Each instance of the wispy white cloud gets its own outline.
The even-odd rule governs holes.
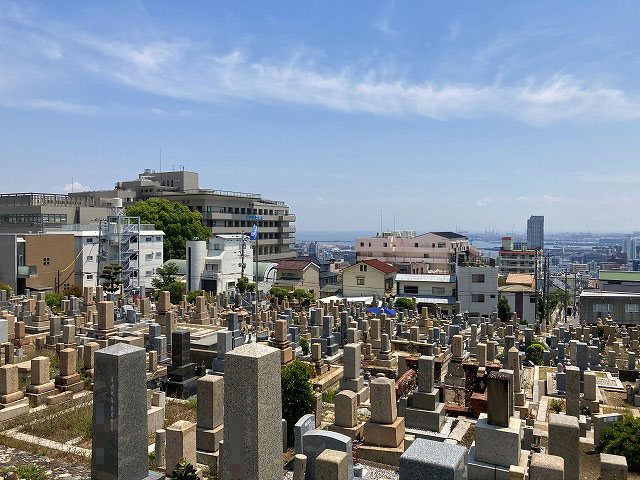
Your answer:
[[[480,207],[484,207],[489,205],[491,203],[491,199],[489,198],[485,198],[477,200],[476,205]]]
[[[231,99],[304,105],[349,113],[366,113],[383,116],[418,116],[441,120],[498,117],[510,118],[533,125],[544,126],[558,121],[571,120],[599,122],[640,118],[640,96],[606,84],[594,84],[565,73],[506,83],[499,79],[491,83],[473,83],[421,80],[370,68],[362,69],[356,63],[339,67],[320,67],[311,58],[300,53],[285,58],[258,58],[246,49],[218,50],[209,44],[160,34],[126,41],[119,38],[94,36],[65,25],[43,25],[41,21],[33,30],[51,46],[45,56],[73,69],[140,91],[160,96],[209,104]],[[0,73],[0,94],[6,103],[69,113],[96,114],[101,107],[41,95],[25,94],[23,85],[11,78],[4,81]],[[47,67],[37,63],[25,64],[23,57],[5,52],[4,58],[0,57],[0,65],[10,71],[35,71],[34,76],[46,77]],[[390,6],[380,13],[380,20],[389,19]],[[450,33],[458,35],[459,27],[454,23],[449,27]],[[379,25],[390,33],[388,21]],[[72,83],[61,85],[68,92]]]

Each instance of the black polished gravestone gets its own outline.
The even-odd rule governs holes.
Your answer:
[[[164,479],[163,475],[149,470],[148,465],[146,370],[145,350],[128,344],[119,343],[94,352],[94,363],[92,456],[91,479],[96,480],[151,480]]]
[[[191,362],[190,341],[190,332],[187,330],[179,330],[172,333],[172,353],[171,351],[172,362],[168,369],[168,381],[166,387],[166,394],[172,396],[184,399],[196,394],[197,380],[195,373],[195,363]]]

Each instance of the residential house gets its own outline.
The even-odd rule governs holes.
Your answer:
[[[488,317],[497,310],[498,292],[498,268],[493,266],[458,266],[456,270],[457,290],[457,296],[461,310],[475,316]]]
[[[281,260],[276,267],[277,271],[274,286],[285,288],[290,291],[297,289],[303,289],[308,291],[313,294],[316,298],[320,298],[320,269],[317,264],[310,260],[295,260]]]
[[[390,264],[382,262],[376,259],[369,259],[357,263],[342,270],[342,289],[344,297],[358,297],[376,295],[380,298],[391,296],[395,294],[395,279],[398,269]]]
[[[434,305],[438,307],[441,313],[447,314],[454,313],[454,309],[456,301],[456,276],[449,274],[404,274],[400,273],[396,275],[396,281],[397,291],[396,298],[401,297],[415,298],[418,305]]]

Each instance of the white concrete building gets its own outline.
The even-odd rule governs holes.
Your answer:
[[[395,279],[397,287],[397,293],[396,298],[400,297],[415,298],[418,305],[435,305],[445,314],[453,313],[456,300],[456,276],[449,274],[397,274]]]
[[[97,224],[80,225],[76,224],[59,230],[51,230],[44,233],[49,235],[74,233],[76,257],[74,267],[76,279],[76,284],[82,288],[86,286],[95,287],[99,281],[100,272],[109,261],[99,261],[99,243],[102,239],[103,243],[109,250],[109,257],[112,264],[119,244],[115,235],[109,235],[105,238],[101,238],[100,230]],[[135,284],[148,289],[152,288],[151,282],[156,273],[157,268],[163,265],[163,252],[164,232],[155,229],[154,225],[140,224],[140,231],[133,234],[129,243],[130,249],[139,258],[139,262],[132,271],[132,276]],[[106,228],[105,231],[112,231]]]
[[[473,315],[488,317],[495,311],[497,311],[498,291],[498,268],[489,266],[457,266],[457,296],[462,311],[466,311]]]
[[[187,292],[195,290],[202,290],[216,294],[222,292],[235,289],[236,283],[242,274],[242,266],[244,262],[244,274],[250,282],[254,282],[254,260],[253,249],[247,236],[240,234],[220,234],[208,240],[208,244],[204,241],[188,241],[186,246]]]

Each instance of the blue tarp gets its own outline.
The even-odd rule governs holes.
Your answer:
[[[385,314],[390,315],[395,315],[397,311],[388,308],[372,307],[367,309],[368,314],[369,313],[373,313],[377,315],[381,313],[383,310]]]

